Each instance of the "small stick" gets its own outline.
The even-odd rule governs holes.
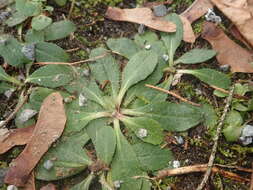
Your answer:
[[[253,167],[252,169],[248,168],[245,168],[237,166],[233,166],[218,164],[214,164],[214,166],[218,166],[223,168],[236,169],[236,170],[245,172],[249,173],[253,173]]]
[[[77,51],[81,48],[78,47],[76,48],[66,50],[67,53],[71,53],[72,52]]]
[[[210,85],[210,87],[212,87],[214,89],[226,94],[229,94],[229,91],[226,90],[215,86],[214,85]],[[237,94],[233,94],[233,97],[240,99],[248,100],[250,98]]]
[[[173,169],[167,169],[159,171],[157,176],[151,179],[155,180],[162,179],[166,177],[173,176],[188,174],[190,173],[205,172],[208,170],[208,164],[198,164],[200,165],[195,165],[182,167]],[[241,182],[249,182],[250,180],[251,179],[244,178],[234,173],[220,169],[217,167],[212,167],[211,170],[214,173],[218,173],[224,176],[225,177]]]
[[[74,9],[75,3],[76,0],[72,0],[71,5],[68,16],[67,18],[70,19],[71,17],[71,15]]]
[[[208,164],[208,168],[205,173],[204,177],[200,184],[197,188],[197,190],[202,190],[206,184],[208,180],[211,173],[214,162],[215,157],[217,150],[219,137],[222,129],[222,127],[224,123],[228,110],[232,101],[234,91],[234,87],[233,85],[228,96],[224,110],[219,123],[217,127],[216,134],[214,138],[214,143],[211,154],[209,160]]]
[[[197,107],[201,106],[201,105],[190,101],[186,99],[175,93],[168,90],[166,90],[162,88],[154,86],[149,84],[146,84],[144,85],[150,88],[152,88],[159,91],[169,94],[177,98],[182,101],[192,105],[195,106],[199,106]]]
[[[17,105],[14,110],[5,120],[0,123],[0,128],[4,128],[8,122],[12,120],[15,116],[17,112],[21,109],[27,100],[30,93],[30,89],[29,89],[27,94],[25,95],[24,96],[25,90],[22,91],[20,96],[21,98],[21,100]]]
[[[75,62],[70,63],[64,62],[41,62],[35,63],[33,64],[44,65],[75,65],[79,64],[84,63],[95,61],[104,57],[109,54],[107,53],[103,54],[99,56],[96,56],[96,57],[88,59]]]
[[[251,178],[251,182],[250,189],[248,190],[253,190],[253,173],[252,171]],[[252,163],[252,169],[253,167],[253,161]]]

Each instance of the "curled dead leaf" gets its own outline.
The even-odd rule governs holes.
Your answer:
[[[218,27],[214,24],[209,22],[205,22],[203,27],[203,31],[202,36],[205,39],[212,45],[213,49],[217,51],[217,56],[216,56],[219,63],[219,64],[224,65],[230,65],[231,67],[232,72],[234,72],[253,73],[253,65],[251,64],[253,61],[253,57],[251,53],[248,50],[244,49],[233,41],[224,33],[222,29]]]
[[[23,128],[11,130],[9,130],[8,134],[9,135],[4,138],[1,138],[0,136],[0,154],[2,154],[8,151],[9,150],[13,147],[17,145],[23,145],[27,144],[30,138],[31,137],[34,130],[34,126],[30,126],[30,127]]]
[[[60,93],[53,93],[47,97],[43,102],[40,110],[39,115],[34,131],[30,140],[21,154],[10,164],[10,168],[7,173],[5,177],[5,183],[10,184],[17,186],[24,186],[29,178],[30,174],[41,158],[47,151],[52,144],[54,142],[60,137],[64,129],[66,121],[66,117],[63,103],[63,99]]]
[[[253,46],[253,20],[253,10],[252,5],[253,7],[253,2],[249,0],[249,5],[247,0],[235,0],[231,1],[225,0],[211,0],[213,4],[225,14],[236,26],[240,32],[249,43]]]
[[[159,17],[155,17],[152,12],[153,11],[149,8],[139,8],[127,9],[123,9],[112,7],[108,7],[106,14],[106,18],[111,19],[117,21],[125,21],[140,24],[142,24],[153,29],[165,32],[175,32],[176,30],[176,25],[173,23],[165,20]]]
[[[180,16],[181,22],[182,20],[184,34],[183,39],[184,41],[190,43],[194,43],[196,39],[195,35],[192,28],[191,24],[187,18],[181,15]]]

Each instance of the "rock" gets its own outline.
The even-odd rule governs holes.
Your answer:
[[[154,6],[153,8],[153,12],[155,16],[161,17],[166,15],[168,10],[167,9],[165,5],[157,5],[159,6]]]
[[[253,126],[251,125],[247,125],[243,128],[242,133],[239,139],[244,146],[245,144],[245,146],[250,144],[253,143]]]

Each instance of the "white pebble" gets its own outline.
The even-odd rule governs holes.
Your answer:
[[[21,113],[17,119],[22,123],[26,122],[27,121],[38,113],[36,110],[28,109],[24,109]]]
[[[142,129],[139,129],[137,136],[141,138],[147,137],[148,133],[149,132],[145,129],[141,128]]]
[[[43,167],[47,170],[50,170],[54,165],[52,161],[51,160],[47,160],[43,163]]]
[[[14,185],[9,185],[7,188],[7,190],[18,190],[18,188]]]
[[[150,48],[151,50],[151,45],[149,44],[148,43],[145,47],[145,49],[149,50]]]
[[[180,166],[180,162],[178,160],[174,160],[172,163],[173,168],[179,168]]]
[[[120,180],[118,180],[113,182],[115,188],[117,188],[117,189],[121,187],[121,184],[124,182]]]
[[[80,92],[79,99],[79,105],[80,107],[85,106],[85,105],[87,102],[87,98],[81,93]]]
[[[170,60],[169,59],[169,55],[165,54],[161,57],[166,61]]]

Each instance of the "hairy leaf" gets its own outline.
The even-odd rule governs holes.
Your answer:
[[[41,85],[47,87],[55,88],[56,87],[63,86],[70,82],[72,79],[73,81],[73,73],[72,69],[68,66],[62,65],[47,65],[38,69],[29,76],[26,80],[26,82],[29,82]]]
[[[39,14],[42,10],[42,3],[39,1],[22,0],[16,0],[16,7],[17,11],[21,12],[23,15],[28,16],[34,16]]]
[[[175,63],[192,64],[201,63],[206,61],[210,59],[216,55],[216,52],[214,50],[204,49],[193,49],[183,55],[175,61]]]
[[[39,15],[37,16],[32,18],[32,22],[31,24],[33,29],[38,30],[36,31],[41,30],[45,28],[51,24],[52,23],[52,19],[51,18],[44,15]]]
[[[230,87],[231,82],[230,78],[226,75],[222,73],[212,69],[200,69],[196,70],[178,70],[178,73],[189,74],[193,75],[202,81],[210,85],[213,85],[220,88],[227,89]]]
[[[5,81],[10,82],[16,84],[21,84],[21,82],[14,78],[8,75],[0,65],[0,81]]]
[[[92,174],[90,174],[87,178],[80,183],[71,188],[70,190],[89,190],[90,185],[92,181],[95,176]]]
[[[25,36],[25,41],[28,43],[30,43],[43,42],[45,37],[44,36],[44,31],[37,31],[33,29],[29,29],[31,30],[28,30]]]
[[[10,18],[6,20],[5,24],[6,24],[10,27],[16,26],[17,25],[21,23],[27,19],[29,17],[27,16],[26,16],[20,12],[18,11],[16,12],[14,12]]]

